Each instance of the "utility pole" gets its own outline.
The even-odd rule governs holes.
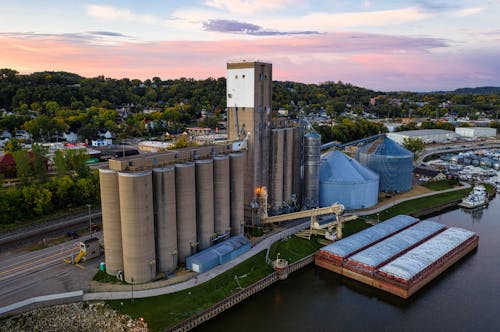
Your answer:
[[[91,214],[91,204],[87,204],[89,213],[89,227],[90,235],[89,239],[93,238],[92,237],[92,229]]]

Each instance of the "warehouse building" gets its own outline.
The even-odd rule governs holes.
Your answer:
[[[496,137],[497,133],[497,129],[495,128],[483,127],[457,127],[454,132],[458,135],[465,137],[475,138],[486,137]]]
[[[446,130],[438,129],[423,129],[421,130],[415,130],[396,132],[386,133],[387,137],[395,141],[399,144],[403,144],[404,138],[420,139],[426,144],[450,142],[455,140],[457,136],[455,132]]]

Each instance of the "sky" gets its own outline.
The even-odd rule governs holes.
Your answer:
[[[69,71],[88,77],[102,75],[113,78],[137,78],[142,80],[156,76],[165,79],[185,77],[199,79],[225,77],[227,61],[255,60],[273,63],[273,80],[313,83],[340,81],[379,91],[432,91],[481,86],[500,86],[500,0],[412,0],[406,1],[384,0],[226,0],[100,1],[0,0],[0,68],[12,68],[23,74],[39,71]]]

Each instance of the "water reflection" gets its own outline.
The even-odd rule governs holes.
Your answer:
[[[480,234],[479,247],[431,282],[409,299],[405,300],[326,270],[314,266],[310,266],[290,276],[288,280],[279,282],[199,327],[197,331],[316,331],[480,331],[500,331],[500,319],[498,313],[500,306],[500,268],[498,257],[500,253],[500,199],[497,197],[492,200],[487,208],[470,213],[457,209],[429,219],[451,226],[466,228]]]

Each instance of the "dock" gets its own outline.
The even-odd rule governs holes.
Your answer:
[[[479,237],[476,233],[460,228],[450,227],[431,221],[415,221],[408,216],[397,216],[345,239],[333,243],[321,249],[316,253],[315,260],[316,265],[403,298],[408,298],[452,265],[478,246]]]

